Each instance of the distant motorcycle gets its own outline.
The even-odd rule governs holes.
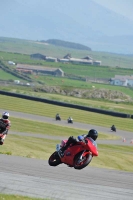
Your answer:
[[[73,123],[73,118],[71,117],[69,117],[67,121],[69,122],[67,123]]]
[[[113,126],[111,126],[111,131],[112,131],[116,132],[116,128],[113,124]]]
[[[93,157],[94,156],[98,156],[97,144],[96,143],[92,138],[86,138],[84,142],[82,141],[77,142],[77,143],[72,145],[72,144],[65,150],[64,155],[65,156],[61,157],[59,152],[61,147],[68,141],[66,140],[62,140],[61,144],[57,144],[56,149],[56,150],[49,158],[48,162],[50,166],[57,166],[62,163],[63,163],[69,166],[69,167],[73,167],[76,169],[80,169],[78,170],[85,168],[91,161]]]
[[[55,118],[56,120],[60,120],[61,122],[61,118],[59,114],[57,114]]]

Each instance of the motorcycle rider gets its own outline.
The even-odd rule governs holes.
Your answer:
[[[60,114],[58,113],[57,113],[55,118],[57,119],[55,120],[61,120]]]
[[[116,129],[115,125],[112,125],[111,128],[112,131],[116,131]]]
[[[69,147],[70,144],[76,145],[75,144],[80,141],[85,142],[86,137],[87,138],[92,138],[95,142],[98,137],[98,132],[94,129],[90,129],[87,135],[81,135],[76,138],[75,138],[72,136],[69,137],[65,145],[62,147],[61,148],[59,151],[59,154],[62,158],[64,155],[65,150]]]
[[[3,145],[5,139],[8,133],[9,128],[10,130],[11,123],[9,119],[8,120],[9,116],[9,113],[7,112],[3,112],[2,114],[2,118],[0,120],[0,134],[1,134],[5,135],[1,138],[0,139],[0,145]]]
[[[68,121],[68,122],[72,122],[73,120],[73,118],[69,116]]]
[[[56,117],[60,117],[60,114],[58,113],[57,112]]]

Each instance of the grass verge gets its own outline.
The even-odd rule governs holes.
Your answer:
[[[17,132],[24,132],[28,133],[43,134],[53,136],[59,136],[66,137],[66,138],[73,135],[73,136],[77,137],[78,135],[87,134],[87,132],[86,130],[78,129],[79,128],[66,127],[52,124],[39,122],[28,120],[15,118],[11,117],[11,119],[12,125],[11,130]],[[99,139],[119,139],[119,137],[112,134],[99,133]]]
[[[0,88],[0,90],[12,92],[16,92],[20,94],[24,94],[30,96],[49,99],[59,101],[75,104],[92,107],[97,108],[114,111],[119,112],[127,113],[128,114],[132,114],[133,112],[133,103],[129,102],[120,102],[116,100],[115,101],[111,101],[103,99],[92,99],[88,98],[84,99],[84,98],[70,96],[58,94],[42,92],[41,91],[41,87],[39,88],[40,92],[39,90],[38,92],[38,88],[32,88],[21,86],[15,85],[5,86],[1,85]],[[131,88],[125,88],[124,87],[123,91],[120,92],[124,92],[124,90],[125,89],[126,92],[130,92],[127,94],[133,97],[132,91],[133,89]],[[97,85],[95,84],[90,83],[88,87],[88,89],[92,89],[92,84],[96,89],[98,84]],[[69,85],[66,89],[69,87],[69,90],[72,90],[70,89]],[[118,88],[113,89],[116,90],[118,90]],[[101,87],[102,89],[102,86]],[[43,87],[42,88],[43,90]],[[100,90],[100,87],[99,88]]]
[[[126,118],[122,118],[105,115],[91,112],[75,109],[58,106],[44,103],[27,100],[19,98],[12,97],[8,97],[3,95],[0,95],[1,108],[6,110],[10,110],[14,111],[27,113],[32,114],[36,114],[41,116],[45,116],[54,118],[56,114],[56,113],[60,113],[61,117],[65,120],[70,116],[72,116],[74,120],[74,121],[84,123],[95,125],[103,126],[105,127],[109,127],[109,130],[112,124],[115,124],[117,128],[118,129],[130,131],[132,132],[133,128],[133,119]]]
[[[14,195],[4,194],[0,194],[0,200],[50,200],[46,198],[47,199],[42,198],[44,199],[39,198],[27,197],[26,196]]]
[[[94,157],[92,163],[91,161],[90,166],[94,166],[102,168],[113,169],[117,170],[128,171],[133,172],[133,148],[130,146],[123,146],[111,145],[107,145],[99,144],[98,147],[99,151],[99,155],[98,157]]]
[[[0,154],[6,154],[10,155],[21,156],[31,158],[36,158],[46,160],[48,160],[49,156],[55,151],[55,147],[57,143],[60,143],[60,140],[52,140],[40,138],[26,137],[24,137],[16,135],[8,135],[8,137],[5,142],[5,143],[0,149]],[[120,170],[129,171],[133,172],[133,150],[132,146],[125,146],[109,145],[99,144],[98,147],[99,155],[98,157],[94,157],[91,163],[90,162],[90,166],[93,166],[103,168],[113,169]]]

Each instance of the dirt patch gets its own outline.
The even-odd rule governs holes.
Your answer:
[[[59,87],[53,86],[46,86],[42,88],[37,88],[33,90],[40,92],[39,91],[48,93],[61,94],[63,95],[76,97],[88,99],[100,99],[109,100],[117,102],[133,102],[133,99],[129,96],[119,91],[104,89],[98,89],[94,88],[90,89],[63,89]]]

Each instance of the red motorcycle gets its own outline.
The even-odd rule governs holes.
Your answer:
[[[6,137],[6,134],[4,134],[0,133],[0,145],[2,145],[3,144]]]
[[[6,137],[6,136],[7,135],[2,133],[6,130],[6,124],[1,121],[0,122],[0,145],[2,145],[3,144]]]
[[[71,145],[65,150],[64,155],[65,156],[61,157],[59,151],[62,146],[68,141],[66,140],[62,140],[61,145],[57,144],[56,149],[56,150],[49,158],[48,162],[50,166],[56,166],[62,163],[66,164],[70,167],[74,167],[76,169],[80,169],[78,170],[85,168],[91,161],[93,157],[94,156],[98,156],[97,144],[96,143],[92,138],[86,138],[84,142],[82,141],[80,141],[73,145]]]

